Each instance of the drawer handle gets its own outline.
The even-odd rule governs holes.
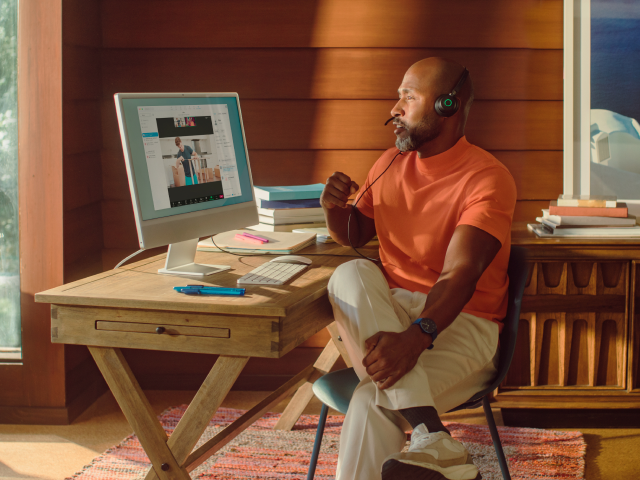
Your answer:
[[[156,333],[159,334],[163,334],[165,331],[165,327],[157,327],[156,329]]]

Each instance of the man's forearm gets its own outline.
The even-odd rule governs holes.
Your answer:
[[[457,317],[465,306],[471,299],[475,291],[477,282],[469,279],[473,277],[471,272],[459,271],[458,272],[442,275],[429,292],[426,304],[419,318],[431,318],[437,325],[439,334],[449,326]],[[431,344],[430,336],[424,335],[427,346]],[[418,329],[418,326],[412,326],[409,328]]]
[[[329,208],[323,207],[328,229],[331,236],[338,244],[345,246],[349,246],[349,235],[353,246],[359,246],[359,230],[356,216],[357,212],[353,212],[353,206],[348,204],[346,208],[338,208],[340,207]],[[351,224],[348,232],[347,227],[349,217],[352,212],[351,219]]]

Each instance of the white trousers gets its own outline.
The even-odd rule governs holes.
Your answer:
[[[384,275],[374,263],[366,260],[356,260],[344,264],[337,268],[329,283],[329,295],[340,334],[356,372],[361,381],[354,393],[342,429],[336,480],[380,480],[382,463],[388,455],[401,451],[406,441],[405,431],[411,428],[397,410],[419,406],[433,406],[441,414],[465,402],[492,381],[496,373],[499,330],[496,323],[462,312],[448,328],[439,334],[432,350],[424,351],[414,368],[390,388],[381,391],[368,376],[362,362],[366,340],[377,332],[403,332],[423,311],[427,295],[398,288],[390,289]]]

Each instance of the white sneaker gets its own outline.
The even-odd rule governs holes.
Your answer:
[[[388,456],[382,466],[382,480],[481,480],[481,476],[473,462],[471,456],[460,442],[454,439],[446,432],[429,433],[425,425],[421,424],[412,431],[411,442],[408,452],[401,452]]]

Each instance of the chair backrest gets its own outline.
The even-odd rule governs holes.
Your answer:
[[[500,337],[500,352],[498,372],[494,380],[490,386],[473,396],[466,404],[482,399],[484,396],[493,391],[501,384],[509,369],[515,349],[520,318],[521,304],[524,291],[529,272],[529,267],[526,262],[527,250],[522,247],[512,246],[511,249],[508,270],[509,283],[508,294],[508,303],[507,312],[503,322],[503,328]]]

